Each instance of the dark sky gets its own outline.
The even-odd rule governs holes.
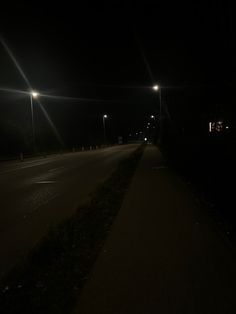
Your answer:
[[[1,12],[0,32],[20,64],[33,87],[39,91],[53,95],[61,95],[71,97],[90,98],[89,102],[81,101],[49,100],[45,98],[41,99],[44,106],[64,139],[75,142],[91,129],[90,137],[100,130],[101,115],[104,111],[110,115],[110,132],[115,136],[142,129],[150,113],[158,113],[158,97],[149,87],[156,82],[162,86],[162,94],[171,114],[176,121],[194,119],[193,113],[208,114],[218,105],[226,111],[233,106],[233,88],[235,80],[235,27],[233,7],[230,1],[201,1],[180,2],[158,1],[108,1],[95,4],[89,1],[82,5],[80,0],[77,5],[68,2],[47,4],[41,1],[30,4],[15,4],[8,8],[2,7]],[[0,52],[0,63],[1,69],[0,86],[21,89],[28,88],[1,45]],[[3,116],[11,120],[15,120],[14,113],[23,124],[29,117],[22,112],[27,111],[26,99],[18,99],[16,95],[0,93]]]

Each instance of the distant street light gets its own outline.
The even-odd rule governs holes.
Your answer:
[[[31,110],[31,115],[32,127],[32,131],[33,145],[33,149],[35,153],[36,148],[35,133],[34,117],[33,103],[33,99],[35,99],[40,95],[35,91],[31,91],[30,94]]]
[[[150,116],[151,119],[155,119],[155,116],[153,115]]]
[[[106,128],[105,121],[108,117],[105,113],[103,116],[103,124],[104,138],[104,144],[105,146],[107,141],[106,138]]]
[[[159,86],[158,85],[154,85],[153,88],[153,90],[158,91],[159,90]]]

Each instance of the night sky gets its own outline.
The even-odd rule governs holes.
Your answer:
[[[34,89],[47,95],[81,98],[72,100],[67,99],[39,98],[61,136],[64,143],[69,146],[92,142],[102,137],[102,113],[110,115],[107,124],[110,139],[114,141],[120,134],[126,137],[130,133],[143,130],[151,113],[158,115],[158,96],[150,87],[157,82],[162,88],[163,101],[168,107],[171,118],[177,127],[181,127],[184,123],[195,124],[201,119],[207,119],[216,114],[232,117],[235,112],[234,106],[235,60],[235,26],[232,2],[218,1],[191,2],[147,1],[115,1],[81,4],[76,5],[69,2],[50,4],[39,2],[25,5],[21,2],[17,5],[1,8],[0,33],[18,61]],[[0,92],[0,123],[25,137],[30,133],[30,109],[28,96],[5,92]],[[0,46],[0,87],[27,90],[27,86],[3,47]],[[38,143],[47,142],[53,144],[56,138],[38,105],[35,110]]]

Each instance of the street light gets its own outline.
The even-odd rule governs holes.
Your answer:
[[[160,132],[159,137],[161,142],[162,132],[162,104],[161,93],[161,89],[159,85],[154,85],[153,88],[154,91],[158,91],[159,93],[159,107],[160,123]]]
[[[34,118],[33,103],[33,99],[35,99],[40,95],[35,91],[31,91],[30,94],[31,110],[31,116],[32,128],[33,144],[33,148],[35,153],[36,146],[35,143],[36,145],[35,136],[35,131]]]
[[[108,117],[107,114],[104,114],[103,117],[103,124],[104,138],[104,145],[106,145],[106,128],[105,121]]]
[[[33,91],[32,90],[31,94],[33,98],[37,98],[39,94],[37,92]]]
[[[155,116],[153,115],[150,116],[151,119],[155,119]]]
[[[158,85],[154,85],[153,88],[153,90],[158,91],[159,90],[159,86]]]

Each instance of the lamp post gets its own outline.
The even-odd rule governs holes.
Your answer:
[[[106,128],[105,121],[108,117],[105,113],[103,116],[103,125],[104,139],[104,145],[106,145]]]
[[[155,92],[159,92],[159,108],[160,122],[160,126],[159,130],[160,130],[159,136],[160,142],[162,138],[162,104],[161,93],[161,89],[159,85],[155,85],[154,84],[153,89]]]
[[[35,99],[40,95],[37,92],[33,91],[31,91],[30,94],[31,110],[31,115],[32,129],[32,133],[33,145],[33,149],[35,153],[36,148],[35,133],[34,115],[33,104],[33,99]]]

